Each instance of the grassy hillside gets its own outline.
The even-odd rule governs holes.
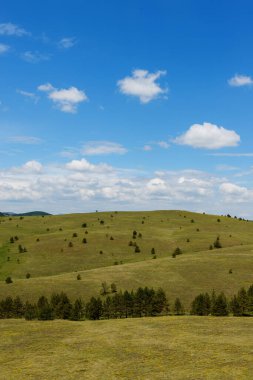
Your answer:
[[[66,291],[71,297],[82,296],[85,300],[92,295],[98,295],[102,281],[115,282],[119,289],[134,289],[140,286],[163,287],[171,301],[177,296],[181,297],[187,307],[194,295],[202,291],[223,290],[229,295],[237,291],[240,286],[248,286],[253,283],[253,223],[232,218],[177,211],[158,211],[154,212],[121,212],[28,217],[0,217],[0,296],[19,294],[25,299],[35,299],[42,294],[49,294],[53,291]],[[208,250],[218,235],[223,249]],[[171,255],[176,247],[180,247],[184,254],[172,259]],[[129,246],[129,241],[136,242],[142,251],[136,254],[134,246]],[[13,284],[6,285],[4,279],[10,275],[13,280]],[[18,245],[26,248],[27,252],[19,253]],[[10,238],[18,236],[18,240],[11,244]],[[155,248],[156,260],[151,253],[151,248]],[[82,280],[77,282],[76,275],[81,274]],[[133,239],[133,230],[137,231],[137,238]],[[25,277],[29,272],[32,276],[28,281]],[[82,243],[85,237],[87,244]],[[231,268],[233,273],[229,274]]]
[[[67,321],[39,322],[29,322],[22,320],[0,320],[0,362],[2,379],[95,379],[112,380],[120,379],[159,380],[163,379],[184,380],[194,380],[198,379],[213,380],[227,379],[232,380],[252,380],[253,366],[252,358],[253,344],[253,320],[249,318],[173,317],[160,317],[124,320],[72,322]]]

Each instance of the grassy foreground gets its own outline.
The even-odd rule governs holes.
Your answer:
[[[213,380],[228,379],[241,380],[252,379],[253,367],[252,355],[253,349],[253,319],[248,318],[180,317],[160,317],[158,318],[149,318],[122,320],[73,322],[65,321],[39,322],[29,322],[22,320],[0,320],[0,378],[5,380],[30,379],[95,379],[101,380],[126,379],[160,380],[164,379]]]

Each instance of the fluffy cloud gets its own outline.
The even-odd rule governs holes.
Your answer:
[[[85,171],[83,172],[89,171],[94,173],[97,172],[106,172],[111,171],[111,167],[109,165],[105,164],[100,164],[96,165],[92,164],[85,159],[84,158],[80,160],[73,160],[70,162],[66,164],[66,168],[70,170],[79,171]]]
[[[26,35],[30,35],[31,34],[24,29],[12,23],[1,23],[0,26],[0,35],[4,35],[21,37]]]
[[[216,149],[226,147],[237,146],[240,141],[240,137],[235,131],[226,129],[210,123],[203,123],[203,125],[199,124],[195,124],[190,127],[185,133],[173,140],[176,144],[185,145],[191,146],[195,148]]]
[[[74,46],[75,44],[76,46],[76,39],[74,38],[63,38],[59,41],[58,46],[59,48],[64,49],[68,49]]]
[[[3,54],[4,54],[10,50],[10,46],[2,43],[0,43],[0,55]]]
[[[224,201],[228,203],[232,202],[243,203],[248,202],[252,202],[253,198],[253,190],[247,188],[243,186],[240,186],[236,184],[228,182],[226,182],[221,184],[219,189],[223,196]]]
[[[117,84],[120,90],[120,92],[126,95],[134,96],[139,98],[141,103],[148,103],[161,95],[166,93],[168,91],[165,87],[164,89],[156,82],[161,76],[166,74],[166,71],[158,71],[154,73],[150,73],[146,70],[135,70],[132,72],[132,76],[128,76],[118,81]]]
[[[235,76],[228,80],[229,85],[233,87],[249,86],[253,85],[253,80],[250,76],[240,75],[235,75]]]
[[[82,150],[82,154],[87,155],[94,155],[113,154],[125,154],[128,150],[125,148],[120,144],[112,142],[106,141],[93,141],[84,145],[84,146]]]
[[[67,89],[58,89],[53,87],[50,83],[39,85],[38,88],[39,91],[43,91],[48,93],[48,97],[56,106],[59,109],[63,112],[70,113],[76,113],[78,104],[88,100],[88,98],[85,93],[84,91],[80,90],[75,87],[70,87]]]

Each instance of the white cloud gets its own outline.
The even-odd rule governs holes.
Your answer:
[[[32,64],[38,63],[42,61],[48,61],[50,58],[50,56],[46,54],[41,54],[40,52],[36,51],[33,52],[29,51],[25,51],[21,56],[21,58],[25,61],[29,63],[34,63]]]
[[[7,142],[22,144],[28,144],[30,145],[39,144],[43,142],[44,141],[39,138],[31,136],[10,136],[7,140],[9,141]]]
[[[49,92],[55,90],[55,88],[49,83],[45,83],[47,84],[43,84],[39,86],[38,85],[38,90],[40,91]]]
[[[114,154],[125,154],[128,150],[125,148],[120,144],[112,142],[106,141],[92,141],[84,145],[81,153],[85,155],[95,155]]]
[[[88,98],[84,91],[80,90],[75,87],[70,87],[67,89],[57,89],[53,87],[50,83],[48,83],[38,86],[38,90],[46,92],[48,92],[48,98],[53,101],[57,108],[59,109],[63,112],[70,113],[76,113],[78,104],[80,103],[88,100]]]
[[[3,54],[7,53],[10,49],[10,46],[2,43],[0,43],[0,55]]]
[[[220,190],[224,193],[236,195],[245,195],[247,193],[247,189],[244,187],[239,186],[235,184],[227,182],[228,183],[222,183],[220,186]]]
[[[219,149],[225,147],[237,146],[240,141],[240,137],[235,131],[226,129],[210,123],[203,123],[203,125],[199,124],[195,124],[190,127],[185,133],[178,137],[174,139],[174,143],[182,145],[187,145],[196,148],[215,149]]]
[[[219,189],[222,194],[224,195],[223,200],[228,203],[231,203],[235,202],[239,203],[252,202],[253,198],[253,190],[247,188],[243,186],[240,186],[236,184],[228,182],[226,182],[221,184]]]
[[[38,173],[42,172],[43,167],[41,163],[37,161],[33,160],[27,162],[20,168],[22,169],[26,172],[29,172]]]
[[[17,88],[16,92],[21,95],[25,97],[26,98],[31,99],[35,104],[39,101],[39,97],[36,94],[22,90],[18,89]]]
[[[96,165],[90,163],[90,162],[83,158],[84,159],[78,160],[73,160],[70,162],[66,164],[66,168],[69,170],[84,172],[107,172],[112,170],[112,168],[108,165],[103,163]]]
[[[66,49],[72,48],[77,43],[75,38],[70,38],[71,37],[67,38],[62,38],[59,42],[58,44],[59,48]]]
[[[238,75],[236,74],[235,76],[228,80],[229,85],[233,87],[249,86],[253,85],[253,79],[249,76],[242,75]]]
[[[28,161],[23,165],[19,167],[15,167],[11,168],[11,172],[14,173],[33,174],[38,174],[42,172],[43,168],[42,164],[39,162],[35,160],[30,160],[32,161]]]
[[[126,95],[134,96],[138,97],[141,103],[147,103],[155,99],[161,95],[166,93],[168,91],[165,87],[164,89],[155,81],[161,77],[161,76],[166,74],[166,71],[158,71],[154,73],[150,73],[146,70],[135,70],[132,72],[132,76],[128,76],[118,81],[117,84],[120,90],[120,92]]]
[[[1,23],[0,26],[0,35],[16,36],[21,37],[26,35],[30,35],[31,34],[24,29],[12,23]]]

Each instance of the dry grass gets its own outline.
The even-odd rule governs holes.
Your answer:
[[[96,379],[100,380],[127,379],[160,380],[164,379],[183,380],[218,380],[222,379],[231,380],[251,380],[253,371],[252,353],[253,349],[253,319],[246,318],[184,317],[161,317],[123,320],[72,322],[64,321],[42,322],[28,322],[21,320],[0,320],[0,363],[1,369],[0,378],[5,380],[28,379]]]

